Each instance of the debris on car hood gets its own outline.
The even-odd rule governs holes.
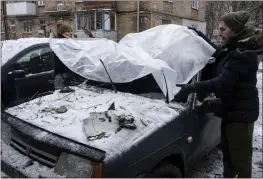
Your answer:
[[[184,106],[174,102],[167,104],[164,99],[152,99],[140,96],[122,92],[114,93],[113,91],[104,89],[100,90],[95,90],[99,88],[82,85],[84,86],[72,87],[75,91],[74,93],[60,93],[58,89],[52,94],[40,97],[20,105],[7,109],[6,112],[32,124],[49,131],[84,144],[103,150],[107,152],[105,161],[109,160],[127,150],[132,146],[141,141],[154,132],[159,128],[176,119],[182,109],[184,111]],[[65,109],[64,113],[52,112],[42,112],[42,110],[60,108]],[[89,120],[93,118],[95,120]]]
[[[47,107],[41,110],[41,112],[53,112],[53,111],[57,113],[63,113],[67,112],[67,108],[65,106],[61,106],[58,108],[56,108],[52,107],[54,108]]]
[[[117,115],[112,111],[106,111],[104,112],[91,112],[89,117],[83,121],[84,125],[85,132],[87,136],[88,140],[96,140],[105,137],[105,138],[110,136],[112,131],[115,131],[115,134],[125,128],[126,129],[134,130],[137,128],[134,117],[131,115],[121,114],[123,115]]]

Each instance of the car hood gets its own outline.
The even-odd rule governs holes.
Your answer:
[[[172,103],[168,104],[163,100],[154,99],[121,92],[114,93],[113,91],[87,86],[80,86],[76,87],[72,87],[75,91],[72,93],[61,93],[57,91],[50,95],[44,96],[14,107],[7,109],[6,112],[20,119],[30,123],[51,132],[76,141],[105,151],[107,152],[105,160],[108,160],[127,150],[132,146],[141,141],[158,129],[177,117],[182,109],[184,111],[184,107],[177,103]],[[118,127],[117,123],[113,117],[111,122],[107,121],[100,122],[100,119],[91,122],[91,118],[95,114],[101,114],[106,111],[110,111],[112,116],[133,116],[135,128],[137,129],[130,129],[124,128],[117,132]],[[93,140],[88,139],[88,135],[93,135],[88,130],[93,130],[97,132],[104,132],[106,136]],[[38,138],[45,137],[45,133],[39,133]],[[112,110],[108,110],[111,105]]]

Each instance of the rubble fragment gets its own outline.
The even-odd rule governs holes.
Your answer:
[[[88,136],[87,138],[89,141],[98,140],[102,138],[107,138],[108,136],[107,137],[105,132],[103,132],[99,134],[94,136]]]
[[[41,112],[50,112],[63,113],[67,112],[67,110],[66,106],[60,106],[59,108],[51,107],[47,107],[41,110]]]

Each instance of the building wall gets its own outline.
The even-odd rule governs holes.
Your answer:
[[[117,25],[118,29],[116,30],[118,31],[117,36],[117,41],[118,41],[124,36],[129,33],[135,33],[137,30],[137,14],[135,13],[125,13],[119,14],[118,12],[117,19]]]
[[[205,1],[199,1],[199,6],[198,10],[192,8],[191,1],[172,1],[174,2],[168,1],[139,1],[140,7],[140,31],[142,31],[156,26],[161,25],[165,22],[169,22],[173,24],[188,25],[196,24],[200,30],[205,31],[204,25],[205,27]],[[117,3],[117,8],[118,12],[117,16],[118,24],[118,32],[117,39],[118,41],[124,36],[129,33],[137,32],[137,1],[126,2],[128,1],[121,1]]]
[[[182,19],[182,25],[190,27],[193,27],[202,32],[205,34],[206,34],[206,22],[195,21],[193,20],[186,19]]]
[[[137,2],[135,1],[117,1],[117,8],[118,12],[133,12],[137,11]]]
[[[191,1],[140,1],[140,7],[139,30],[143,31],[156,26],[169,22],[175,24],[180,24],[184,25],[193,24],[199,24],[198,27],[203,27],[202,23],[198,21],[204,21],[205,15],[205,1],[200,1],[198,10],[193,9],[191,6]],[[42,37],[38,32],[41,27],[39,23],[41,19],[45,21],[45,28],[48,35],[50,31],[56,36],[56,27],[57,23],[63,21],[69,24],[74,29],[75,33],[78,37],[83,38],[88,36],[82,31],[76,31],[76,18],[74,12],[67,16],[59,15],[59,13],[53,12],[52,13],[49,11],[56,11],[57,5],[57,1],[51,0],[45,0],[45,5],[40,7],[36,1],[37,16],[33,20],[33,26],[32,33],[24,33],[23,20],[19,16],[16,20],[16,29],[17,33],[13,36],[20,37],[33,36],[37,36]],[[107,38],[118,41],[124,36],[129,33],[137,32],[137,1],[116,1],[117,19],[117,31],[104,31],[100,30],[92,31],[93,35],[98,38]],[[95,7],[97,3],[98,4],[103,2],[96,1],[94,5],[94,2],[80,2],[76,3],[72,0],[68,1],[63,1],[65,8],[70,11],[85,11],[89,7],[89,3]],[[28,17],[28,20],[32,18],[33,17]]]

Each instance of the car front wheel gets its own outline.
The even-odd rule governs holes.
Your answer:
[[[155,168],[149,176],[151,178],[183,178],[183,176],[181,172],[177,167],[172,164],[168,162],[165,162],[161,164]]]

